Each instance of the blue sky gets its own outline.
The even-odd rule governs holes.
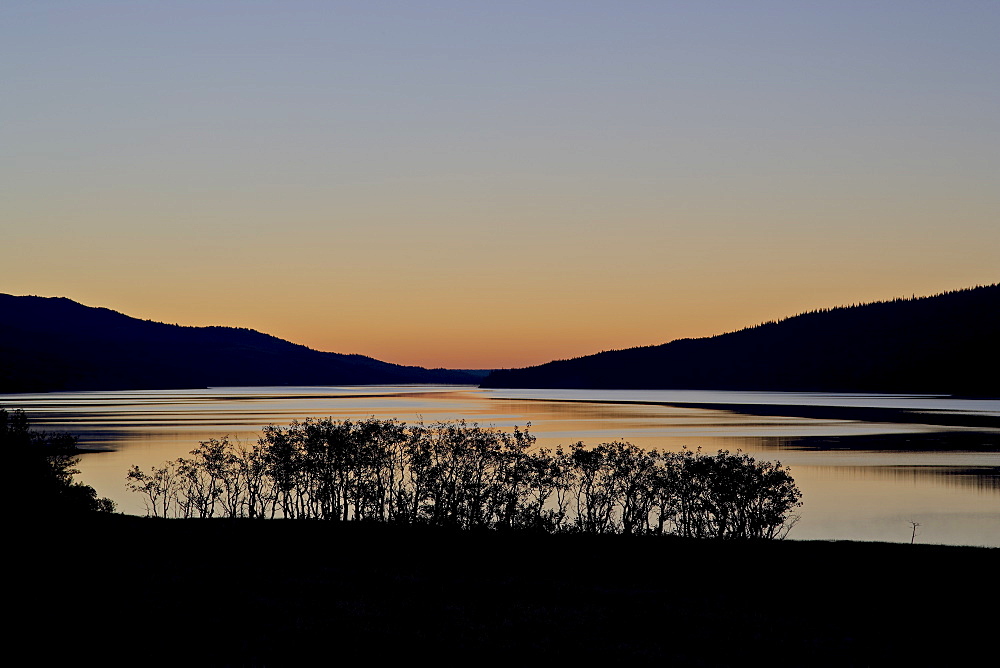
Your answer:
[[[0,146],[1,292],[63,296],[160,321],[248,326],[319,348],[432,366],[514,366],[614,348],[716,333],[812,308],[996,282],[1000,252],[1000,4],[993,2],[24,2],[8,0],[0,9]]]

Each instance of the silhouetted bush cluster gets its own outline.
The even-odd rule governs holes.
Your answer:
[[[6,411],[0,408],[0,449],[12,462],[11,470],[18,476],[18,481],[30,501],[26,506],[29,512],[41,517],[56,517],[79,513],[100,512],[114,512],[114,502],[106,498],[99,498],[93,487],[75,481],[74,477],[79,471],[75,468],[79,461],[76,437],[69,434],[41,432],[31,429],[27,415],[21,410]]]
[[[163,517],[304,518],[419,523],[445,527],[634,534],[672,534],[690,537],[737,538],[783,538],[797,518],[791,514],[802,498],[788,471],[777,463],[758,462],[746,454],[647,451],[625,442],[604,443],[589,449],[581,441],[566,448],[534,448],[535,438],[517,427],[510,433],[461,421],[409,426],[397,420],[358,420],[308,419],[285,427],[267,426],[256,445],[233,443],[227,438],[202,442],[189,458],[181,458],[146,473],[134,466],[128,475],[129,488],[146,496],[148,513]]]

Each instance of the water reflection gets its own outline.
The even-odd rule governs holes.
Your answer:
[[[0,396],[0,406],[27,410],[35,428],[78,434],[83,447],[104,451],[82,457],[82,480],[116,501],[124,512],[142,514],[142,500],[124,491],[124,474],[134,463],[144,468],[187,454],[200,440],[227,435],[237,440],[255,441],[260,427],[313,417],[353,418],[395,417],[407,422],[463,419],[504,428],[529,424],[540,445],[549,447],[581,440],[590,444],[620,439],[645,447],[679,451],[682,447],[739,450],[789,465],[804,495],[802,518],[791,537],[805,539],[909,540],[909,521],[922,522],[923,541],[1000,546],[1000,430],[942,427],[913,423],[891,423],[743,414],[729,410],[663,404],[744,404],[771,401],[775,405],[837,405],[1000,415],[1000,402],[897,395],[840,395],[727,392],[484,390],[463,386],[222,388],[195,390],[51,393]]]

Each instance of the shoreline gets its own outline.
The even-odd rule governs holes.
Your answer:
[[[983,589],[1000,560],[1000,548],[836,541],[704,541],[652,537],[510,534],[301,520],[168,520],[121,516],[42,523],[45,531],[18,554],[27,561],[27,620],[53,617],[72,589],[72,604],[92,621],[113,628],[113,647],[101,625],[53,643],[52,652],[71,658],[93,657],[121,665],[152,661],[153,665],[307,665],[319,659],[429,658],[450,663],[485,656],[534,661],[631,661],[670,660],[683,665],[738,665],[779,660],[790,665],[957,665],[991,648],[993,619],[979,605],[989,597]],[[73,582],[52,575],[70,570]]]
[[[854,421],[958,427],[965,427],[988,430],[996,430],[1000,436],[1000,416],[950,412],[926,412],[896,408],[840,406],[824,406],[789,404],[708,403],[700,402],[674,402],[631,400],[520,398],[516,401],[528,401],[628,405],[645,405],[727,411],[749,415]],[[515,400],[508,397],[491,397],[490,400],[505,401]]]

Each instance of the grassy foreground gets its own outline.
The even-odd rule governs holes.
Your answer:
[[[715,542],[652,537],[465,533],[410,527],[313,521],[167,520],[112,515],[37,525],[18,547],[29,589],[26,601],[15,601],[30,629],[51,636],[30,651],[42,663],[79,661],[107,665],[211,665],[254,666],[406,662],[402,665],[491,663],[490,659],[533,665],[541,663],[719,665],[967,665],[995,652],[995,586],[1000,549],[847,542]]]

